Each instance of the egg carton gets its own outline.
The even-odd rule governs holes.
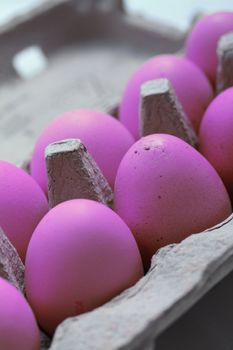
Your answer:
[[[1,142],[0,157],[17,164],[29,159],[36,139],[44,127],[56,116],[63,112],[81,107],[90,107],[113,113],[116,109],[126,81],[135,68],[146,59],[158,53],[176,52],[182,48],[184,43],[184,36],[176,30],[158,23],[152,23],[126,15],[121,1],[77,1],[58,0],[45,3],[23,16],[16,18],[6,26],[0,28],[1,65],[0,69],[0,136]],[[233,288],[233,278],[231,272],[233,268],[233,215],[220,224],[204,232],[190,236],[178,244],[173,244],[160,249],[153,257],[150,269],[144,277],[134,286],[104,305],[90,312],[64,321],[57,329],[51,344],[46,336],[42,333],[42,349],[49,348],[55,350],[93,349],[120,350],[126,349],[165,350],[169,348],[178,349],[227,349],[232,347],[231,323],[233,316],[230,310],[232,296],[227,292]],[[0,231],[0,275],[8,279],[23,291],[22,281],[24,268],[16,252],[4,234]],[[171,108],[180,121],[175,127],[184,139],[195,145],[197,141],[172,93],[168,82],[162,81],[163,93],[168,99],[163,108]],[[165,104],[158,94],[158,82],[150,82],[142,91],[142,101],[143,135],[148,132],[149,105],[153,105],[154,98],[160,98],[160,104]],[[86,176],[87,184],[97,181],[90,193],[102,202],[111,203],[112,194],[99,171],[97,177],[90,171]],[[47,154],[48,175],[56,179],[57,157],[63,156],[59,145],[50,145]],[[72,160],[69,152],[73,146],[85,153],[83,146],[77,141],[66,141],[66,168]],[[59,193],[59,183],[55,181],[57,187],[51,190],[50,206],[64,200],[64,196],[56,197]],[[26,68],[20,64],[20,58],[26,61],[32,52],[37,53],[38,64],[32,68],[28,62]],[[229,45],[224,41],[219,48],[220,57],[229,63]],[[221,71],[218,87],[219,91],[228,84],[232,85],[232,81],[223,83],[226,74]],[[87,161],[91,170],[96,167],[89,155],[80,157],[80,162]],[[167,119],[165,127],[174,130],[174,125]],[[216,309],[222,311],[215,314]],[[158,125],[153,126],[158,130]]]

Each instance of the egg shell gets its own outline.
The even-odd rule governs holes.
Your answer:
[[[212,88],[208,80],[201,70],[194,64],[185,58],[172,55],[160,55],[154,57],[143,64],[138,69],[132,76],[128,82],[125,89],[120,106],[120,120],[131,132],[136,139],[139,138],[139,117],[140,89],[143,82],[164,77],[170,81],[184,110],[187,114],[195,130],[198,131],[200,123],[203,113],[213,97],[213,93]]]
[[[37,324],[33,313],[31,309],[26,300],[20,292],[8,282],[0,277],[0,347],[1,350],[40,350],[39,333]]]
[[[230,31],[233,31],[233,12],[220,12],[207,15],[202,17],[194,26],[187,38],[186,45],[186,57],[190,59],[202,69],[214,85],[216,79],[217,65],[218,61],[217,54],[217,45],[219,40],[222,35]]]
[[[230,200],[222,181],[214,169],[204,157],[192,147],[177,137],[164,134],[154,134],[141,139],[133,145],[123,158],[118,170],[115,185],[115,210],[128,225],[134,235],[140,249],[145,267],[149,266],[151,258],[158,248],[168,244],[178,242],[193,233],[200,232],[216,224],[227,217],[231,212]]]
[[[45,192],[47,192],[47,181],[45,160],[44,153],[46,146],[53,142],[69,138],[78,138],[82,141],[102,171],[111,186],[113,187],[118,166],[124,154],[135,141],[127,129],[117,120],[110,115],[92,110],[81,109],[74,111],[65,113],[52,121],[42,133],[36,143],[33,154],[31,164],[31,174],[40,185]]]
[[[226,187],[233,201],[233,87],[224,91],[215,98],[207,109],[203,118],[200,130],[200,150],[201,152],[215,168],[225,184]]]
[[[24,261],[29,241],[34,230],[38,223],[48,210],[48,203],[45,195],[36,181],[23,170],[10,163],[4,161],[0,161],[0,226],[16,249],[22,260]]]
[[[25,278],[27,296],[40,324],[47,332],[52,333],[58,324],[67,317],[83,313],[99,306],[135,283],[143,274],[142,262],[136,242],[128,227],[116,213],[107,207],[97,202],[84,199],[78,199],[61,203],[50,211],[42,220],[35,230],[27,252]]]

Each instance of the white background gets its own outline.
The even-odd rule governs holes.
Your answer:
[[[151,19],[155,19],[175,26],[182,30],[187,29],[194,14],[198,12],[211,12],[223,10],[233,10],[233,0],[180,0],[125,0],[126,7],[131,12],[137,14],[144,15]],[[0,0],[0,24],[5,23],[11,18],[17,14],[23,13],[28,9],[35,6],[42,1],[53,1],[51,0]]]

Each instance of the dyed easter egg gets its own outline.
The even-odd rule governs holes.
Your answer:
[[[195,130],[198,131],[200,122],[203,114],[206,108],[213,97],[213,93],[212,88],[208,80],[201,70],[197,66],[187,59],[173,55],[159,55],[147,61],[142,65],[138,69],[132,76],[128,82],[125,89],[120,106],[120,120],[131,132],[135,138],[139,138],[139,118],[140,92],[141,84],[147,81],[165,77],[170,81],[184,110],[187,114]]]
[[[50,143],[68,138],[78,138],[82,141],[100,168],[108,181],[112,186],[114,185],[115,177],[118,166],[124,154],[135,141],[127,129],[117,120],[107,114],[90,110],[81,109],[76,111],[65,113],[51,122],[48,126],[42,133],[36,143],[33,154],[31,164],[31,174],[46,193],[47,191],[47,184],[46,169],[44,153],[46,146]]]
[[[232,199],[233,199],[233,87],[224,91],[214,99],[206,111],[201,124],[200,131],[200,151],[209,161],[215,168],[225,184],[226,188],[227,188]]]
[[[231,205],[229,197],[220,177],[207,160],[191,146],[175,136],[163,134],[154,134],[141,139],[131,147],[122,160],[117,173],[115,185],[115,209],[132,231],[140,249],[145,266],[148,267],[152,256],[158,248],[171,243],[179,242],[190,234],[200,232],[218,223],[231,214]]]
[[[206,74],[213,84],[215,83],[217,67],[218,60],[216,50],[217,52],[217,45],[219,40],[222,35],[230,31],[233,31],[233,12],[219,12],[208,15],[202,17],[195,25],[188,36],[186,44],[186,56],[201,68],[204,73]]]
[[[32,177],[28,175],[25,171],[5,161],[0,161],[0,226],[8,237],[17,250],[22,260],[24,261],[27,248],[32,234],[38,223],[48,210],[48,205],[46,197],[40,187]]]
[[[8,282],[0,277],[0,345],[0,349],[5,350],[40,350],[39,333],[37,324],[33,313],[25,298],[23,296],[17,289]]]
[[[40,324],[47,332],[52,333],[58,324],[66,318],[91,310],[107,301],[135,283],[143,274],[142,260],[136,242],[131,232],[127,226],[117,214],[104,205],[94,201],[83,199],[78,199],[61,203],[55,207],[44,217],[35,230],[27,252],[25,277],[27,297],[33,309]]]

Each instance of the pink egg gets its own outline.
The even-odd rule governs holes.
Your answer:
[[[135,138],[139,138],[139,112],[140,90],[141,84],[149,80],[153,80],[158,78],[165,77],[170,80],[181,103],[184,109],[197,132],[203,113],[213,97],[213,93],[212,88],[208,80],[199,68],[190,61],[184,58],[173,55],[159,55],[145,62],[133,75],[129,81],[124,92],[120,107],[120,120],[131,132]]]
[[[67,317],[83,313],[101,305],[125,289],[133,285],[143,274],[142,262],[136,242],[128,227],[117,214],[107,207],[97,202],[83,199],[78,199],[65,202],[55,207],[47,214],[36,228],[29,246],[26,259],[26,290],[28,298],[40,324],[47,332],[52,333],[58,324]]]
[[[22,260],[24,260],[29,241],[34,230],[38,223],[48,210],[48,205],[46,197],[36,181],[23,170],[5,161],[0,161],[0,226],[8,237],[17,250]]]
[[[192,30],[188,36],[186,44],[186,56],[201,68],[212,82],[215,83],[217,66],[218,61],[216,52],[217,46],[218,41],[222,35],[228,32],[233,30],[233,12],[219,12],[202,17],[195,25]]]
[[[44,154],[45,149],[48,144],[56,141],[68,138],[80,138],[101,169],[109,183],[110,183],[113,187],[118,166],[123,156],[128,149],[133,144],[134,140],[128,131],[120,122],[109,115],[91,110],[80,109],[72,112],[65,113],[50,123],[47,128],[43,131],[38,140],[34,149],[31,165],[31,173],[34,178],[40,185],[45,192],[47,192],[47,181]]]
[[[37,324],[33,313],[30,307],[25,299],[21,293],[13,286],[4,279],[0,277],[0,348],[2,350],[40,350],[39,336],[39,332]]]
[[[205,115],[204,115],[200,130],[200,151],[205,156],[218,172],[226,186],[232,199],[233,199],[233,87],[224,91],[214,99],[206,111]]]
[[[158,248],[171,243],[178,242],[193,233],[200,232],[216,224],[231,214],[231,205],[229,197],[222,181],[214,169],[204,157],[192,147],[177,137],[164,134],[154,134],[141,139],[133,145],[123,158],[118,170],[115,185],[115,210],[122,217],[133,233],[140,249],[145,266],[148,267],[152,256]]]

